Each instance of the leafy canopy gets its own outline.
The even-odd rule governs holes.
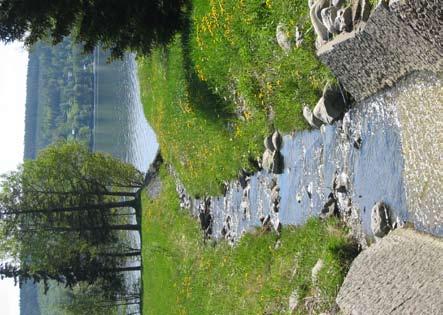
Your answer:
[[[85,45],[85,50],[90,51],[99,43],[103,44],[106,48],[111,48],[114,57],[121,57],[125,50],[130,50],[147,53],[153,44],[167,42],[176,31],[180,29],[183,23],[182,8],[184,0],[159,1],[153,0],[134,0],[128,1],[112,0],[3,0],[0,3],[0,40],[7,42],[25,39],[27,44],[31,45],[41,39],[49,37],[56,43],[60,42],[64,37],[72,33],[77,41]]]

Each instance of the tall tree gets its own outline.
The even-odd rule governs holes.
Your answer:
[[[143,173],[131,166],[103,153],[92,153],[84,146],[76,142],[60,142],[40,152],[36,160],[26,161],[15,171],[3,176],[2,189],[0,193],[0,254],[9,260],[9,264],[0,266],[0,276],[18,278],[22,281],[29,280],[46,282],[52,280],[71,286],[81,281],[92,283],[100,279],[116,284],[120,281],[116,274],[124,271],[139,270],[140,266],[128,267],[121,264],[125,258],[138,255],[140,251],[108,251],[116,240],[115,230],[139,230],[139,224],[121,224],[118,214],[125,207],[137,207],[145,177]]]
[[[39,40],[48,36],[56,43],[60,42],[64,37],[72,33],[75,39],[85,45],[85,49],[90,51],[99,43],[104,44],[106,48],[111,48],[114,56],[121,56],[125,50],[134,50],[144,53],[149,52],[153,44],[167,42],[174,33],[182,27],[184,19],[182,10],[185,0],[160,1],[152,0],[134,0],[128,1],[112,0],[3,0],[0,3],[0,39],[7,42],[24,39],[28,44],[32,44]]]

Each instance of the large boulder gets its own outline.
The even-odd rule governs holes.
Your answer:
[[[313,115],[321,121],[326,124],[331,124],[343,114],[346,108],[346,105],[342,94],[339,87],[336,85],[327,84],[323,91],[323,95],[318,102],[313,111]]]
[[[272,173],[277,174],[282,174],[284,169],[284,158],[282,154],[278,151],[274,151],[273,155],[272,170],[271,168]]]
[[[275,150],[280,150],[281,148],[282,142],[282,138],[281,134],[277,131],[275,131],[272,135],[272,143]]]
[[[308,108],[310,107],[305,106],[303,109],[303,116],[310,126],[314,128],[320,128],[323,123],[323,122],[313,115],[312,111]]]
[[[434,237],[409,229],[397,229],[359,254],[353,262],[339,291],[336,301],[342,314],[346,315],[351,314],[373,315],[386,314],[396,315],[413,314],[442,314],[443,306],[443,238]]]

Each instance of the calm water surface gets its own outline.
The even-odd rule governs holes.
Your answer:
[[[147,123],[144,115],[140,98],[139,84],[137,74],[137,67],[134,55],[130,54],[124,57],[122,61],[107,63],[107,54],[97,49],[95,53],[95,93],[93,150],[110,153],[115,157],[132,164],[141,171],[146,171],[157,153],[158,145],[154,132]],[[128,288],[140,288],[140,272],[135,272],[125,273]],[[129,240],[131,248],[141,248],[139,232],[126,232],[121,236]],[[129,306],[128,313],[138,312],[138,306]],[[136,259],[128,262],[128,265],[140,265],[140,261]],[[131,223],[135,223],[135,218],[131,218]]]

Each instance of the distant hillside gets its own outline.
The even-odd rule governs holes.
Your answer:
[[[40,42],[33,46],[29,54],[25,123],[25,142],[24,159],[33,159],[39,150],[60,139],[74,138],[90,146],[92,139],[92,132],[94,97],[94,68],[93,63],[94,59],[92,54],[82,54],[82,48],[71,42],[70,38],[65,38],[61,43],[55,46]]]

